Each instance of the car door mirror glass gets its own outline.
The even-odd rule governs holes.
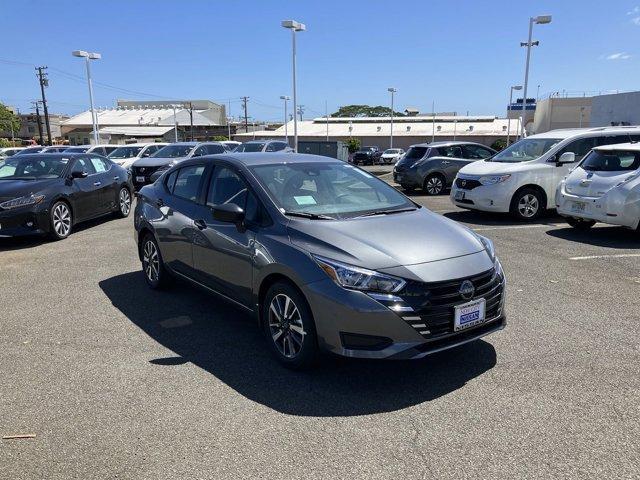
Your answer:
[[[212,206],[212,213],[215,220],[227,223],[233,223],[237,224],[241,222],[244,218],[245,213],[243,209],[236,204],[232,203],[223,204]]]
[[[89,174],[85,171],[76,170],[71,172],[71,177],[75,179],[77,179],[86,178],[88,175]]]
[[[576,159],[575,157],[575,153],[573,152],[565,152],[558,158],[557,163],[560,164],[574,163]]]

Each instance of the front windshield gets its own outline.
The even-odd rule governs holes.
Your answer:
[[[108,158],[113,159],[123,159],[134,158],[139,154],[143,147],[139,146],[133,147],[132,145],[127,147],[120,147],[116,149],[108,155]]]
[[[240,145],[234,150],[237,152],[261,152],[264,147],[265,143],[245,143]]]
[[[640,151],[605,151],[594,150],[588,154],[579,166],[583,169],[589,171],[615,172],[624,171],[634,171],[640,169]]]
[[[278,206],[286,212],[313,214],[335,218],[348,218],[374,212],[417,208],[413,203],[389,185],[366,172],[347,164],[335,163],[289,163],[284,164],[256,166],[251,169]]]
[[[165,158],[171,158],[186,157],[195,147],[191,145],[167,145],[156,152],[152,157]]]
[[[31,155],[24,156],[16,156],[10,157],[5,160],[0,161],[0,180],[14,180],[18,179],[25,180],[31,180],[57,178],[61,176],[70,158],[60,157],[53,158]]]
[[[538,158],[546,153],[555,145],[559,143],[563,139],[553,138],[527,138],[519,141],[506,148],[494,156],[490,161],[513,163],[528,161]]]
[[[88,149],[90,147],[71,147],[67,149],[66,148],[65,153],[85,153]]]
[[[399,153],[399,150],[397,149],[388,149],[386,150],[385,150],[384,154],[395,154]]]

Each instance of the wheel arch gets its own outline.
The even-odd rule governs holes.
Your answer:
[[[519,187],[513,194],[510,203],[510,212],[515,208],[515,202],[516,198],[523,190],[528,189],[534,190],[541,195],[542,200],[541,205],[542,210],[548,210],[548,197],[546,192],[544,188],[539,185],[535,184],[526,184]]]
[[[292,288],[296,289],[301,296],[309,303],[303,292],[292,278],[281,272],[272,272],[265,276],[260,283],[257,296],[257,318],[259,326],[262,326],[263,320],[262,313],[265,297],[270,287],[276,283],[281,282],[289,284]]]

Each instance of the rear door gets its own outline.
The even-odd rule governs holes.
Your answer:
[[[114,173],[111,162],[104,158],[90,154],[89,159],[96,172],[94,185],[99,182],[100,198],[99,213],[103,213],[113,209],[117,198],[117,191],[120,183],[120,179],[118,175]]]
[[[464,158],[464,153],[462,145],[450,145],[452,146],[438,147],[438,156],[441,157],[439,169],[445,174],[447,185],[450,185],[453,181],[458,171],[464,166],[470,162]]]

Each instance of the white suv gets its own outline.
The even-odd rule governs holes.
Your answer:
[[[556,205],[558,213],[566,217],[569,224],[577,229],[587,229],[594,225],[597,221],[637,229],[640,222],[640,144],[635,142],[594,148],[566,178],[561,181],[556,194]]]
[[[640,140],[640,127],[603,127],[597,128],[557,130],[530,136],[517,142],[490,158],[472,163],[462,168],[458,173],[452,185],[450,197],[452,202],[459,207],[490,212],[510,212],[519,219],[530,220],[539,217],[546,209],[555,207],[555,195],[557,186],[575,163],[579,161],[594,147]]]

